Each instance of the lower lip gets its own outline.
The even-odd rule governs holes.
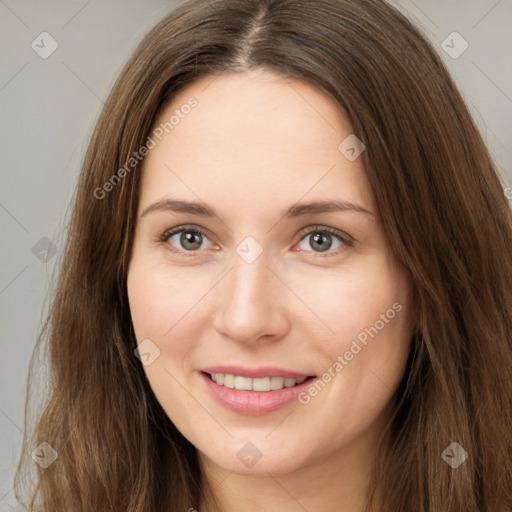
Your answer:
[[[225,407],[237,413],[252,416],[258,416],[270,413],[280,409],[284,407],[291,402],[313,382],[316,377],[311,377],[307,379],[302,383],[295,386],[267,392],[249,391],[238,390],[225,387],[214,382],[208,373],[200,372],[200,376],[204,381],[208,389],[216,401]]]

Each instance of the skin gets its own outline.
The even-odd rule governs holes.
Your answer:
[[[150,152],[145,159],[137,225],[128,277],[128,295],[137,342],[150,338],[161,354],[144,369],[154,393],[168,415],[185,437],[198,448],[204,479],[225,511],[362,511],[376,446],[389,412],[389,402],[403,374],[410,345],[412,308],[410,281],[389,248],[372,190],[365,174],[362,156],[350,162],[337,147],[352,131],[350,123],[331,100],[313,87],[261,69],[204,77],[181,91],[160,114],[157,126],[193,97],[199,102]],[[365,328],[372,326],[397,302],[403,307],[306,406],[295,400],[279,411],[256,417],[236,413],[213,401],[198,371],[210,365],[231,364],[246,367],[275,366],[321,377]],[[292,205],[333,199],[351,201],[370,211],[370,215],[351,210],[311,214],[294,218],[283,218]],[[155,211],[141,215],[148,206],[165,198],[206,203],[218,214],[218,218],[171,211]],[[185,224],[205,233],[195,249],[179,241],[181,232],[164,241],[159,240],[166,230]],[[254,237],[264,252],[249,264],[235,250],[247,236]],[[261,452],[261,459],[249,469],[237,458],[237,452],[249,441]],[[351,244],[334,235],[321,252],[312,237],[325,226],[339,231]],[[209,492],[198,512],[214,510]],[[312,234],[304,232],[310,225],[319,227]]]

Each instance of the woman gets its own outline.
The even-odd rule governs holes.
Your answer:
[[[512,217],[496,169],[460,95],[434,49],[398,11],[382,1],[316,0],[195,0],[182,5],[163,20],[142,41],[115,84],[97,124],[83,166],[58,287],[46,327],[51,369],[51,392],[18,468],[18,484],[22,486],[28,462],[39,471],[28,501],[29,510],[133,511],[302,510],[335,511],[502,512],[512,507],[512,254]],[[31,459],[55,453],[49,464],[35,465]]]

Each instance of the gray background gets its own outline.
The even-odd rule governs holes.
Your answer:
[[[96,119],[119,71],[144,34],[174,6],[177,2],[158,0],[104,1],[96,0],[82,1],[0,0],[1,65],[0,70],[0,125],[1,155],[0,226],[3,246],[0,270],[1,346],[0,376],[0,510],[10,510],[15,504],[12,481],[23,435],[23,409],[26,375],[30,354],[46,310],[49,292],[55,281],[69,215],[69,205],[74,192],[81,163]],[[418,25],[433,43],[449,67],[500,168],[504,181],[504,193],[512,200],[512,95],[512,0],[401,0],[393,3]],[[468,49],[458,58],[451,57],[443,50],[443,43],[456,30],[468,43]],[[57,41],[58,49],[44,60],[30,45],[38,43],[41,52],[51,48],[48,36],[38,36],[46,31]],[[453,51],[461,51],[463,42],[455,37],[447,40]]]

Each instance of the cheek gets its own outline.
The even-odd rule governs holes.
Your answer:
[[[152,359],[149,364],[145,364],[143,368],[156,397],[169,414],[172,410],[180,410],[187,397],[179,383],[183,383],[183,368],[194,348],[192,332],[189,325],[194,325],[195,305],[203,293],[201,289],[205,282],[191,283],[183,269],[175,269],[172,273],[165,263],[152,264],[136,256],[131,263],[127,281],[128,296],[132,321],[137,342],[140,344],[146,340],[151,340],[150,349]]]
[[[389,331],[392,324],[397,324],[396,320],[402,320],[408,316],[409,291],[406,280],[402,274],[388,267],[385,261],[376,261],[371,264],[367,262],[358,269],[350,270],[340,269],[316,274],[306,273],[294,276],[294,290],[299,297],[304,297],[304,301],[317,318],[312,320],[320,325],[320,320],[330,331],[331,336],[323,337],[342,348],[359,334],[362,341],[370,334],[365,330],[375,326],[379,332]],[[299,316],[296,321],[300,323]]]
[[[137,340],[148,337],[163,340],[177,326],[190,321],[194,316],[194,312],[200,299],[207,291],[207,282],[195,269],[193,277],[184,269],[172,269],[165,262],[154,264],[144,262],[140,263],[135,259],[131,264],[127,282],[128,293],[131,315]]]
[[[130,267],[127,284],[131,316],[137,343],[149,339],[157,348],[158,357],[152,364],[143,366],[155,394],[159,397],[166,397],[165,402],[170,401],[169,388],[179,392],[180,387],[172,377],[174,376],[182,382],[184,375],[189,373],[192,366],[191,360],[199,340],[198,331],[212,316],[204,313],[208,305],[208,292],[212,287],[211,276],[206,269],[203,273],[198,267],[191,269],[183,267],[172,267],[166,262],[159,261],[154,264],[149,257],[145,259],[134,259]]]
[[[409,351],[411,334],[410,289],[404,274],[388,264],[388,260],[381,258],[349,272],[337,271],[321,277],[311,286],[312,281],[310,277],[297,278],[298,290],[307,298],[308,304],[315,313],[331,331],[331,336],[323,336],[321,344],[317,344],[314,350],[322,353],[324,376],[330,390],[336,396],[343,396],[345,405],[353,399],[352,405],[367,404],[369,417],[387,401],[402,377]]]

